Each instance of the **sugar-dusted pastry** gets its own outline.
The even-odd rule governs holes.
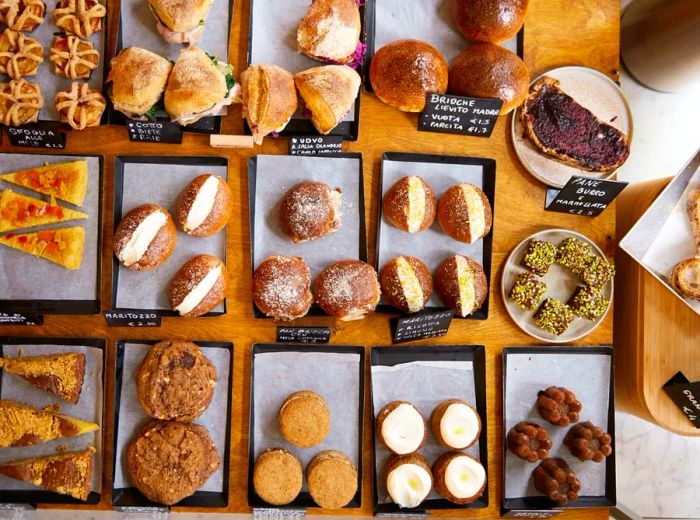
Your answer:
[[[63,91],[56,92],[55,101],[55,106],[61,118],[61,122],[69,124],[74,130],[82,130],[88,127],[92,127],[99,126],[101,117],[106,107],[106,100],[99,90],[90,88],[88,83],[73,82],[69,88]]]
[[[437,198],[432,188],[423,178],[416,176],[408,176],[400,179],[390,187],[383,197],[382,213],[392,225],[406,232],[413,233],[423,231],[431,226],[435,219],[437,207]]]
[[[77,206],[82,206],[86,192],[88,175],[87,161],[82,160],[50,164],[45,165],[0,175],[0,180],[12,183],[44,194],[53,196]]]
[[[519,307],[524,310],[532,311],[536,309],[542,300],[546,292],[547,288],[546,284],[531,273],[523,272],[518,275],[515,280],[509,294],[509,298]]]
[[[377,438],[386,448],[399,455],[404,455],[414,453],[425,443],[427,436],[427,428],[425,420],[417,408],[411,403],[404,401],[393,401],[384,406],[377,415],[375,427]]]
[[[554,335],[558,336],[564,333],[574,320],[576,316],[572,308],[567,304],[553,298],[547,297],[535,313],[534,318],[536,325],[541,329]]]
[[[13,79],[18,79],[23,76],[35,76],[39,65],[43,62],[43,48],[37,39],[26,35],[21,32],[5,29],[0,35],[0,73],[6,74]]]
[[[0,83],[0,124],[7,126],[19,126],[37,121],[42,107],[44,106],[44,101],[39,84],[29,82],[21,78],[16,80],[11,80],[7,83]]]
[[[93,33],[103,30],[103,19],[106,14],[106,9],[104,5],[100,4],[98,0],[59,0],[53,12],[56,25],[67,34],[72,34],[84,38],[89,38]]]
[[[455,309],[457,315],[461,317],[469,316],[481,308],[485,301],[488,294],[488,281],[481,265],[476,261],[468,257],[460,255],[451,255],[437,269],[434,277],[435,287],[443,302],[448,308]]]
[[[430,421],[433,434],[440,444],[451,450],[462,450],[471,447],[478,439],[481,432],[481,419],[475,409],[465,401],[458,399],[448,399],[437,406],[432,413]]]
[[[342,201],[342,191],[338,188],[332,188],[326,184],[320,182],[304,181],[294,186],[286,192],[280,204],[280,219],[283,232],[295,243],[321,238],[338,230],[341,226],[340,209]]]
[[[117,227],[114,236],[114,253],[122,264],[129,269],[139,271],[145,271],[153,269],[163,264],[171,255],[175,247],[177,232],[174,222],[168,211],[156,204],[146,203],[133,209],[124,216]]]
[[[401,508],[416,508],[427,498],[433,487],[433,478],[430,466],[424,457],[417,453],[411,453],[407,455],[393,456],[388,459],[383,472],[386,479],[387,491],[392,501]]]
[[[337,318],[342,321],[348,321],[362,319],[369,313],[374,311],[379,301],[381,291],[376,271],[368,264],[359,260],[341,260],[326,267],[317,277],[314,282],[314,293],[319,306],[328,314]]]
[[[700,256],[694,256],[683,260],[674,266],[671,276],[671,285],[679,291],[683,296],[694,299],[700,300]]]
[[[604,314],[607,309],[610,302],[601,295],[600,291],[590,286],[578,286],[570,298],[568,304],[575,314],[585,319],[593,321],[597,319]]]
[[[487,235],[491,231],[492,219],[492,211],[490,203],[483,191],[476,185],[468,183],[451,186],[439,199],[437,211],[437,218],[444,232],[457,241],[468,243],[473,243]]]
[[[538,276],[544,276],[549,270],[551,266],[556,261],[557,247],[547,241],[532,239],[528,244],[521,260],[520,265]]]
[[[25,253],[54,262],[69,270],[79,269],[82,261],[85,239],[85,232],[83,227],[69,227],[67,228],[54,229],[23,233],[8,233],[0,236],[0,245],[4,245]]]
[[[532,463],[549,458],[549,451],[552,447],[552,442],[548,433],[544,428],[535,423],[523,421],[518,423],[508,431],[506,441],[509,450],[518,457]]]
[[[56,75],[66,77],[69,79],[86,79],[90,77],[92,71],[98,67],[100,56],[99,51],[95,50],[92,41],[82,39],[74,35],[59,35],[54,38],[53,43],[50,49],[49,61],[53,63],[54,67],[53,71]]]
[[[579,275],[583,270],[588,259],[593,253],[593,249],[589,244],[578,238],[572,236],[568,236],[559,244],[557,252],[556,262],[572,271],[575,274]]]
[[[255,492],[262,500],[272,505],[279,506],[291,503],[301,492],[303,480],[303,472],[301,464],[297,458],[290,452],[281,448],[271,448],[262,452],[256,460],[253,471],[253,484]]]
[[[450,451],[440,456],[433,464],[432,471],[436,491],[450,502],[461,505],[472,503],[483,495],[486,485],[487,477],[485,469],[480,461],[467,454],[457,451]]]
[[[331,425],[330,408],[323,397],[313,391],[306,390],[293,393],[284,402],[279,411],[278,418],[282,436],[293,445],[304,448],[312,447],[321,443],[329,433]]]
[[[182,265],[171,280],[168,287],[168,299],[172,309],[182,316],[194,317],[203,315],[213,310],[224,301],[228,280],[228,272],[224,263],[219,259],[211,255],[204,254],[193,257]]]
[[[220,231],[229,221],[233,208],[233,197],[231,189],[223,178],[212,174],[202,174],[194,179],[188,184],[180,195],[176,212],[177,221],[183,231],[195,237],[208,237]]]
[[[3,399],[0,403],[0,448],[24,446],[28,446],[59,439],[74,437],[98,430],[99,426],[95,423],[83,421],[74,417],[62,414],[49,407],[40,410],[28,405],[15,401]]]
[[[611,435],[589,421],[586,421],[572,426],[564,438],[563,444],[568,447],[572,455],[583,461],[593,460],[598,463],[603,461],[612,454],[612,439]]]
[[[255,270],[253,275],[252,290],[253,300],[258,309],[265,315],[279,320],[290,321],[303,316],[307,314],[314,300],[311,290],[311,276],[309,268],[303,258],[287,256],[271,256],[264,260]]]
[[[538,392],[537,405],[538,412],[542,418],[557,426],[568,426],[569,424],[578,422],[580,413],[583,408],[583,406],[572,391],[566,388],[562,387],[551,386],[544,390]]]
[[[309,463],[306,469],[306,476],[310,495],[318,506],[327,509],[338,509],[347,505],[356,494],[358,487],[358,476],[356,468],[348,456],[338,450],[325,450],[315,455]]]
[[[561,458],[547,458],[541,462],[537,468],[533,471],[533,480],[535,488],[558,506],[564,506],[570,501],[576,500],[581,487],[581,485],[576,475],[565,460]]]
[[[584,282],[593,288],[600,289],[613,279],[615,272],[615,267],[606,259],[596,255],[593,255],[586,259],[584,266],[579,275]]]
[[[361,20],[358,4],[356,0],[312,0],[308,9],[297,30],[297,45],[298,51],[318,61],[344,64],[353,61],[360,40]]]
[[[0,232],[12,231],[19,229],[88,218],[87,214],[65,207],[59,206],[52,197],[50,202],[19,194],[8,188],[0,193]]]
[[[388,261],[382,268],[379,274],[379,280],[383,297],[389,304],[404,312],[413,313],[423,309],[432,295],[433,287],[432,277],[428,268],[420,259],[410,256],[399,256]]]
[[[30,32],[32,31],[43,22],[46,8],[43,0],[0,0],[0,24],[4,24],[10,29],[15,31]]]
[[[86,359],[84,354],[73,352],[69,353],[59,353],[35,356],[26,356],[14,358],[8,357],[0,358],[0,366],[5,372],[19,377],[43,391],[48,392],[72,404],[77,403],[81,393],[84,379]]]
[[[6,462],[0,465],[0,474],[18,480],[31,483],[50,491],[71,496],[79,500],[86,501],[90,492],[92,481],[94,447],[90,447],[81,451],[65,452],[47,456]]]

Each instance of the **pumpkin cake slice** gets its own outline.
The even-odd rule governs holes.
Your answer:
[[[83,227],[68,227],[70,228],[53,229],[27,233],[10,233],[0,236],[0,244],[34,256],[54,262],[69,270],[79,270],[82,261],[85,239],[85,233]]]
[[[8,188],[2,191],[0,195],[0,232],[13,231],[19,229],[75,220],[87,219],[89,215],[57,204],[53,195],[49,202],[20,194]]]
[[[50,164],[40,167],[27,169],[0,175],[0,179],[48,195],[52,195],[57,198],[78,206],[82,206],[87,190],[88,170],[87,161],[83,160],[62,163]]]
[[[74,404],[78,402],[81,392],[84,378],[86,358],[84,354],[71,352],[36,356],[27,356],[15,358],[6,357],[0,358],[0,366],[5,372],[13,374],[21,378],[40,389],[53,394],[70,403]]]

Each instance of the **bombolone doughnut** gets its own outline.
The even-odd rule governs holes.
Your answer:
[[[298,184],[289,190],[284,196],[280,205],[280,218],[283,232],[296,243],[321,238],[334,232],[341,227],[340,210],[342,199],[341,189],[332,189],[324,183],[307,181]]]
[[[434,221],[436,213],[437,199],[433,190],[425,180],[417,176],[406,176],[394,183],[384,196],[382,212],[390,223],[401,230],[411,233],[420,232],[430,227]]]
[[[379,274],[379,278],[382,294],[387,303],[404,312],[413,313],[422,310],[432,295],[433,287],[432,277],[428,268],[420,259],[410,256],[399,256],[386,263],[382,268]]]
[[[379,301],[381,292],[376,271],[368,264],[359,260],[344,260],[334,263],[325,268],[317,277],[314,283],[314,291],[318,304],[326,313],[343,321],[348,321],[361,319],[374,310]]]
[[[309,267],[303,258],[287,256],[271,256],[264,260],[256,269],[253,275],[252,291],[254,303],[263,314],[279,320],[289,321],[306,315],[313,302],[313,296],[310,289],[311,277]]]
[[[124,216],[116,228],[114,236],[114,252],[120,263],[131,270],[144,271],[153,269],[164,263],[171,255],[175,247],[177,231],[173,220],[168,211],[156,204],[146,203],[133,209]]]
[[[492,223],[492,210],[488,199],[482,190],[473,184],[464,183],[450,187],[441,197],[438,204],[437,217],[442,229],[452,238],[461,242],[472,243],[487,235],[490,231]]]
[[[203,174],[192,180],[183,191],[179,197],[176,215],[179,225],[185,233],[198,237],[208,237],[218,232],[227,224],[233,209],[232,191],[224,179],[212,174]]]
[[[171,308],[182,316],[200,316],[209,312],[224,301],[228,278],[226,266],[220,259],[210,255],[203,254],[194,257],[187,261],[177,272],[170,282],[168,290],[168,296]]]

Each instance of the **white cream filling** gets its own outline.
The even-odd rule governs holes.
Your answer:
[[[217,282],[221,274],[221,266],[217,265],[216,267],[210,270],[207,274],[186,296],[179,305],[173,308],[181,314],[179,315],[184,315],[190,312],[198,306]]]
[[[215,175],[210,175],[200,187],[191,206],[186,219],[184,230],[188,232],[197,229],[207,218],[213,209],[219,187],[219,180]]]
[[[138,225],[125,245],[119,253],[118,257],[123,264],[127,267],[139,261],[145,254],[154,239],[167,220],[168,216],[161,211],[154,211],[143,219]]]
[[[432,487],[432,480],[430,474],[422,467],[416,464],[402,464],[390,472],[387,478],[387,490],[394,503],[404,508],[412,508],[417,507],[423,502],[430,492]]]
[[[408,179],[408,209],[407,222],[408,232],[413,233],[419,231],[425,217],[426,194],[423,183],[419,177],[411,176]]]
[[[456,456],[449,462],[445,471],[445,485],[451,494],[460,499],[464,499],[474,497],[480,490],[485,480],[486,476],[484,468],[478,461],[466,456]]]
[[[403,294],[408,306],[408,312],[412,313],[421,310],[423,307],[424,296],[422,288],[418,279],[412,267],[404,257],[397,257],[397,273]]]
[[[382,423],[382,436],[386,444],[391,450],[400,455],[412,453],[416,451],[420,446],[425,436],[425,424],[423,418],[415,408],[409,404],[403,403],[392,410]]]
[[[476,302],[476,297],[474,279],[474,274],[470,268],[465,258],[456,254],[457,275],[458,279],[461,316],[465,317],[469,315],[475,310]]]
[[[485,210],[482,198],[479,193],[475,190],[473,185],[467,184],[462,184],[460,188],[467,206],[472,243],[481,238],[485,232]]]
[[[470,407],[461,403],[453,403],[448,406],[443,415],[440,422],[440,434],[445,443],[454,449],[463,449],[473,444],[479,434],[479,419],[475,411]]]

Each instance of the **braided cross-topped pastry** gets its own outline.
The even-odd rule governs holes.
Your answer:
[[[70,89],[58,92],[55,97],[55,106],[61,117],[61,122],[67,123],[73,128],[77,130],[82,130],[88,127],[98,126],[103,112],[106,106],[106,100],[100,91],[95,89],[91,89],[87,83],[72,82]]]
[[[13,79],[18,79],[23,76],[34,76],[40,63],[43,63],[43,48],[37,39],[27,36],[23,33],[9,29],[5,29],[0,35],[0,73],[6,74]]]
[[[74,35],[62,36],[55,37],[50,52],[49,60],[54,64],[54,73],[60,76],[64,76],[70,79],[86,79],[90,77],[92,70],[96,69],[99,63],[100,56],[99,51],[95,50],[92,42],[80,38]]]
[[[103,19],[106,14],[106,7],[95,0],[60,0],[53,12],[53,15],[57,26],[68,34],[73,34],[82,38],[87,38],[94,33],[102,30],[103,26]]]
[[[5,25],[10,29],[17,31],[31,32],[43,22],[46,8],[43,0],[0,0],[0,23]]]
[[[44,105],[44,101],[39,85],[20,78],[21,79],[14,79],[7,83],[0,83],[0,124],[8,126],[18,126],[37,121],[41,109]]]

